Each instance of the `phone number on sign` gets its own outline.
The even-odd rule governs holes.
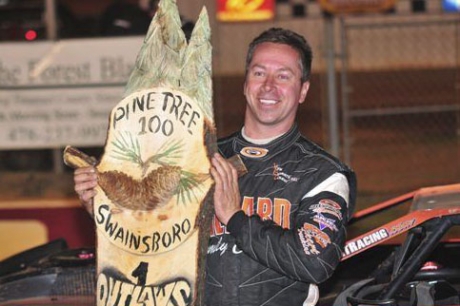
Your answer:
[[[3,136],[3,146],[16,147],[16,148],[27,147],[65,146],[66,145],[103,145],[107,132],[107,124],[100,124],[98,125],[72,126],[61,126],[53,127],[49,126],[41,127],[31,127],[21,126],[12,128],[5,133],[7,134]]]

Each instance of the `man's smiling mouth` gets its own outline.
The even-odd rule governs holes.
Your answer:
[[[260,99],[260,101],[262,104],[271,105],[276,104],[277,102],[277,100],[265,99]]]

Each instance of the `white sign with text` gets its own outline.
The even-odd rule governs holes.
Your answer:
[[[142,37],[133,37],[92,39],[78,39],[55,42],[14,43],[0,44],[0,149],[55,148],[67,145],[80,146],[99,146],[104,144],[110,111],[122,98],[124,86],[130,74],[142,42]]]

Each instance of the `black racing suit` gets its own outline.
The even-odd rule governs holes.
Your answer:
[[[238,132],[218,142],[220,152],[225,157],[240,154],[249,172],[238,180],[242,201],[242,211],[236,213],[229,221],[226,228],[215,219],[213,225],[207,254],[206,306],[234,306],[238,305],[251,306],[273,305],[280,306],[301,306],[308,295],[310,284],[317,284],[330,277],[341,258],[346,234],[345,227],[353,211],[356,191],[356,182],[354,173],[337,159],[301,135],[296,124],[289,132],[265,145],[255,145],[248,142]]]

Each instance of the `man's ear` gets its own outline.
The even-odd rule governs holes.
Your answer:
[[[304,102],[308,92],[310,86],[310,82],[309,81],[305,81],[302,85],[301,89],[301,93],[299,99],[299,104],[303,103]]]

